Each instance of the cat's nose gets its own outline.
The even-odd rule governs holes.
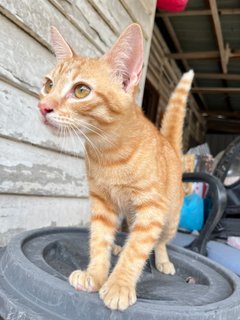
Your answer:
[[[39,103],[38,106],[40,110],[40,111],[44,117],[47,113],[50,113],[54,111],[53,107],[52,107],[49,105],[45,103]]]

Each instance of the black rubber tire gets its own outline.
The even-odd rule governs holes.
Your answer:
[[[65,319],[69,320],[114,319],[142,319],[181,320],[185,319],[196,320],[234,320],[239,319],[240,311],[240,281],[238,277],[204,257],[184,249],[172,246],[169,247],[170,256],[176,267],[178,273],[173,276],[162,275],[155,269],[153,256],[150,257],[137,288],[138,302],[123,312],[110,310],[106,308],[97,293],[76,292],[67,282],[67,277],[73,269],[86,267],[88,258],[88,230],[73,228],[47,228],[23,233],[15,237],[1,253],[0,262],[0,314],[4,319],[39,320],[56,320]],[[116,238],[119,244],[124,243],[125,235],[121,234]],[[185,283],[188,277],[194,280],[192,284]],[[117,258],[113,257],[113,265]]]

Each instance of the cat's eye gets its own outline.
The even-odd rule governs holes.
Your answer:
[[[76,98],[81,99],[85,98],[86,97],[90,94],[91,90],[89,87],[83,84],[81,84],[77,85],[74,89],[74,94]]]
[[[47,80],[44,86],[44,89],[47,94],[50,93],[51,90],[53,86],[53,84],[52,80],[48,79]]]

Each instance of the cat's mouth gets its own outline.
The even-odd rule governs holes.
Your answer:
[[[46,116],[42,116],[41,118],[43,123],[47,126],[52,128],[56,130],[60,130],[60,126],[55,123],[52,123],[54,122],[50,120],[52,119],[48,119]]]
[[[75,134],[75,136],[77,132],[77,135],[84,136],[84,134],[87,134],[87,130],[85,128],[75,127],[77,126],[72,126],[70,121],[68,118],[67,120],[55,115],[47,114],[46,115],[42,115],[42,121],[45,125],[51,129],[54,134],[60,135],[64,134],[65,135],[69,134],[73,131]]]

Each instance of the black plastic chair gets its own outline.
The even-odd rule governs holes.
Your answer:
[[[240,179],[239,179],[231,185],[225,186],[227,197],[227,204],[222,217],[220,221],[217,225],[215,231],[215,236],[226,239],[229,236],[240,236]],[[230,143],[222,155],[213,173],[223,184],[226,178],[233,169],[234,165],[236,166],[235,170],[235,174],[240,175],[240,136]]]
[[[226,190],[221,182],[217,177],[203,173],[189,173],[183,175],[183,182],[205,182],[209,186],[207,195],[211,200],[212,205],[204,226],[198,237],[189,234],[178,232],[174,239],[173,238],[172,243],[192,250],[206,256],[214,261],[219,263],[239,275],[240,275],[240,250],[231,247],[223,242],[216,241],[216,228],[221,220],[225,211],[227,203],[227,195]]]

